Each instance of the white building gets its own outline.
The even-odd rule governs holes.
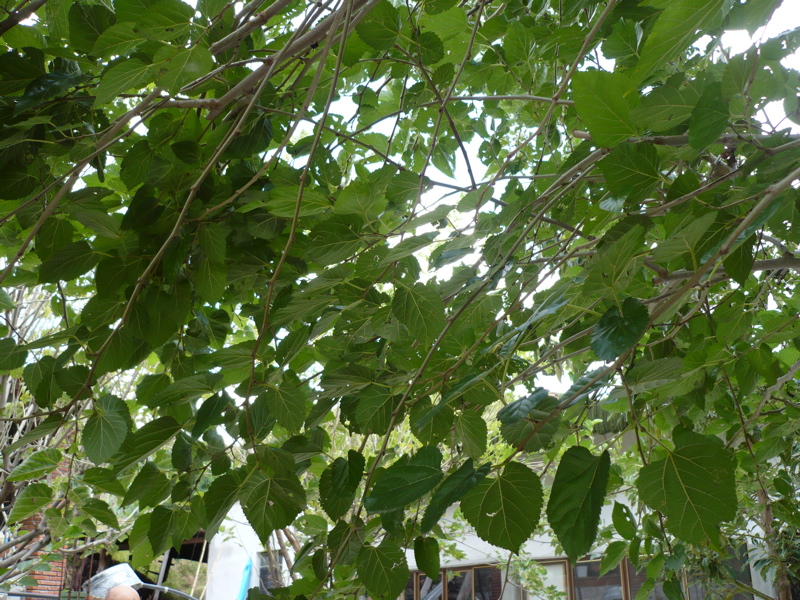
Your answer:
[[[398,600],[534,600],[542,596],[534,589],[526,590],[506,574],[505,568],[509,553],[484,542],[472,531],[455,540],[455,547],[463,557],[457,560],[442,556],[442,574],[434,581],[416,569],[413,552],[408,553],[408,561],[412,574],[407,588]],[[235,600],[244,576],[250,587],[261,587],[264,592],[275,572],[275,552],[267,553],[256,534],[249,525],[240,507],[236,505],[223,524],[222,531],[211,540],[209,548],[208,584],[206,600]],[[637,571],[627,559],[616,568],[600,577],[600,558],[587,557],[571,569],[566,557],[556,555],[551,540],[533,538],[524,545],[522,555],[536,560],[544,569],[542,584],[562,592],[564,600],[633,600],[646,579],[644,570]],[[774,590],[754,569],[742,561],[734,561],[729,566],[740,571],[740,580],[773,598]],[[708,598],[731,598],[731,593],[708,589],[700,580],[683,581],[687,600],[704,600]],[[658,586],[649,596],[649,600],[668,600]],[[611,506],[605,506],[602,515],[603,524],[611,522]],[[733,600],[754,600],[751,594],[736,593]],[[283,567],[284,581],[288,582],[287,573]]]

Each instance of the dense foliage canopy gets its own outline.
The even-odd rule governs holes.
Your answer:
[[[135,564],[144,564],[200,527],[213,534],[236,501],[266,544],[273,531],[295,524],[306,543],[294,568],[301,576],[280,597],[398,596],[408,578],[404,548],[414,549],[419,566],[436,570],[442,517],[453,504],[482,538],[513,553],[540,527],[549,527],[572,560],[609,541],[605,567],[626,557],[647,568],[647,591],[658,582],[679,598],[678,574],[694,562],[718,573],[727,548],[747,542],[758,548],[784,599],[797,562],[798,497],[800,326],[796,271],[800,268],[800,137],[790,132],[798,117],[799,74],[783,61],[800,47],[800,30],[767,39],[736,55],[726,49],[721,35],[732,28],[754,32],[769,20],[779,0],[319,0],[198,1],[196,8],[179,0],[5,0],[0,61],[0,276],[3,468],[0,493],[6,556],[0,563],[0,583],[22,575],[35,548],[76,553],[128,535]],[[602,505],[627,495],[614,509],[614,527],[597,530]],[[38,511],[45,515],[37,542],[19,526]],[[561,395],[541,387],[556,374],[574,383]],[[778,103],[789,118],[772,124],[765,108]]]

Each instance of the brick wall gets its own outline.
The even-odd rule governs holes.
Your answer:
[[[33,586],[28,586],[26,591],[40,593],[59,595],[64,588],[65,562],[63,558],[59,561],[50,561],[51,570],[47,571],[33,571],[29,575],[37,581],[37,585]],[[30,531],[35,530],[41,521],[41,515],[35,515],[23,521],[21,529]],[[50,554],[44,550],[36,553],[30,558],[33,560],[43,554]]]

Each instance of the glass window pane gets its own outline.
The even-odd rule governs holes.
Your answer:
[[[403,596],[403,600],[414,600],[415,579],[415,575],[412,575],[404,591]]]
[[[646,573],[644,567],[637,573],[635,568],[629,560],[627,562],[627,567],[630,590],[630,597],[633,599],[644,584],[646,580]],[[647,600],[668,600],[663,591],[662,585],[658,584],[650,594]]]
[[[689,584],[686,596],[688,600],[715,600],[720,599],[729,600],[753,600],[753,595],[741,591],[732,584],[727,582],[723,579],[710,580],[707,576],[701,573],[689,573]],[[726,559],[719,568],[728,576],[749,586],[752,585],[752,577],[747,559],[746,549],[742,548],[738,553],[729,548],[733,558]]]
[[[574,570],[575,600],[623,600],[622,583],[619,566],[601,577],[600,572],[600,561],[584,561],[577,564]]]
[[[473,572],[470,568],[469,570],[459,570],[447,571],[447,591],[446,600],[472,600],[473,578]]]
[[[502,590],[504,577],[502,571],[495,567],[486,567],[482,568],[478,568],[474,570],[474,596],[475,600],[499,600]]]
[[[276,551],[272,550],[259,553],[259,588],[262,593],[267,593],[270,589],[283,586],[282,575],[282,568],[283,556]]]
[[[442,596],[442,585],[441,576],[438,576],[435,581],[424,574],[418,574],[419,590],[419,600],[441,600]]]
[[[554,587],[558,592],[567,593],[566,582],[565,563],[546,563],[542,565],[545,569],[546,573],[543,579],[543,584],[548,587]]]

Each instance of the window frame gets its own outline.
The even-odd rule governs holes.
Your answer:
[[[441,595],[437,600],[444,600],[446,577],[446,572],[458,572],[473,571],[472,596],[467,600],[475,600],[475,585],[474,572],[476,569],[489,568],[494,568],[502,575],[506,572],[503,567],[503,563],[479,563],[477,564],[449,567],[442,567],[439,571],[439,575],[443,583]],[[536,560],[536,562],[543,565],[554,564],[559,564],[563,565],[563,583],[567,596],[567,600],[574,600],[574,596],[570,588],[572,571],[568,559],[555,558],[547,559]],[[423,571],[412,571],[411,575],[413,583],[413,596],[414,600],[421,600],[420,591],[422,577],[428,577]],[[529,592],[520,585],[521,591],[521,600],[531,600]],[[405,598],[405,591],[401,596]],[[512,582],[508,581],[513,585],[517,585]]]

